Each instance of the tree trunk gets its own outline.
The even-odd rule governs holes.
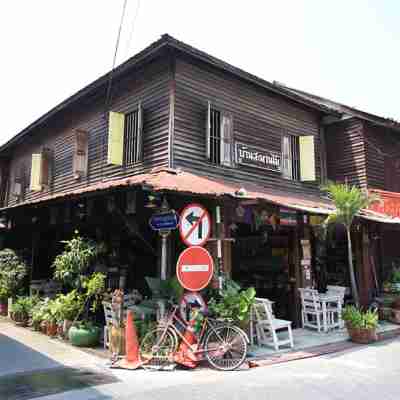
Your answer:
[[[346,227],[347,238],[348,252],[348,256],[349,268],[351,284],[353,297],[356,305],[358,308],[360,304],[359,302],[359,298],[357,285],[355,277],[355,273],[354,269],[353,260],[352,248],[351,235],[350,227]]]

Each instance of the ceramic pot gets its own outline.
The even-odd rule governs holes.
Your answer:
[[[72,345],[82,347],[92,347],[96,346],[99,342],[100,333],[100,329],[97,327],[85,328],[81,328],[73,326],[69,329],[68,337]]]
[[[19,313],[11,313],[11,318],[17,326],[27,327],[29,319],[28,315]]]
[[[377,334],[376,332],[376,328],[371,329],[365,328],[354,328],[350,326],[347,323],[347,328],[351,341],[361,344],[367,344],[372,343],[378,340]]]
[[[0,303],[0,315],[5,316],[9,315],[8,314],[8,304],[7,302],[5,303]]]
[[[65,340],[68,340],[69,329],[70,329],[72,325],[72,321],[68,320],[64,320],[63,323],[62,330],[63,334],[62,335]]]
[[[57,335],[58,326],[56,322],[47,322],[47,326],[46,333],[48,336],[53,337]]]
[[[46,334],[47,332],[47,321],[42,321],[40,324],[40,329],[43,334]]]
[[[397,324],[400,324],[400,309],[396,309],[392,308],[391,310],[390,321]]]

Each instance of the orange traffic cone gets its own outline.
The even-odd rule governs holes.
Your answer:
[[[188,325],[183,336],[185,340],[186,338],[187,343],[182,339],[181,343],[177,352],[174,358],[175,362],[181,364],[190,368],[195,368],[199,361],[197,357],[190,348],[189,345],[197,344],[197,340],[193,330],[194,329],[189,326]]]
[[[126,354],[125,358],[117,362],[112,366],[118,368],[131,369],[131,370],[139,368],[141,365],[139,354],[139,345],[136,328],[134,323],[133,314],[134,313],[130,310],[127,311],[127,316],[125,332],[125,342]]]

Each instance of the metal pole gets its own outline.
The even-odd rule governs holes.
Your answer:
[[[161,238],[161,267],[160,276],[161,280],[166,280],[167,278],[167,235],[162,235]]]

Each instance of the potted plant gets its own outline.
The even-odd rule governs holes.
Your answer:
[[[32,309],[31,314],[31,324],[34,330],[39,331],[41,330],[41,324],[44,320],[45,314],[45,307],[47,303],[48,299],[44,299],[46,300],[40,300],[36,303]]]
[[[371,310],[363,311],[360,309],[353,306],[348,306],[344,308],[342,313],[342,317],[346,324],[347,329],[351,340],[354,342],[362,344],[367,344],[373,342],[377,340],[378,314],[375,310]]]
[[[33,299],[30,297],[21,297],[16,298],[18,299],[12,304],[11,311],[12,315],[12,319],[17,325],[22,326],[27,326],[31,313],[33,306]]]
[[[228,280],[225,285],[225,289],[222,290],[219,296],[213,297],[209,300],[208,307],[210,312],[218,318],[234,323],[246,330],[249,322],[251,308],[254,303],[256,293],[255,289],[251,287],[245,290],[240,290],[240,286],[233,281]]]
[[[19,256],[11,249],[4,249],[0,251],[0,313],[3,315],[7,315],[7,311],[8,298],[15,298],[21,288],[23,281],[27,274],[27,266]]]
[[[44,320],[46,328],[45,332],[48,336],[53,337],[57,335],[57,331],[58,325],[57,327],[58,318],[59,306],[55,299],[52,299],[48,300],[46,305],[44,308],[43,322]]]
[[[82,303],[83,305],[75,320],[69,330],[68,337],[72,344],[78,346],[94,346],[98,344],[100,332],[99,328],[96,325],[89,321],[89,312],[94,313],[101,302],[102,296],[105,290],[105,275],[98,272],[82,279],[82,286],[84,291],[81,295]],[[84,315],[84,320],[77,322],[76,321],[82,312]]]
[[[83,307],[83,299],[77,290],[73,290],[66,295],[62,294],[58,295],[56,300],[59,306],[58,312],[60,323],[60,333],[63,338],[68,338],[68,332],[74,320],[81,311]]]
[[[68,336],[70,341],[74,346],[85,347],[92,347],[97,345],[99,341],[100,333],[100,328],[94,324],[90,321],[80,321],[75,323],[69,330]]]

